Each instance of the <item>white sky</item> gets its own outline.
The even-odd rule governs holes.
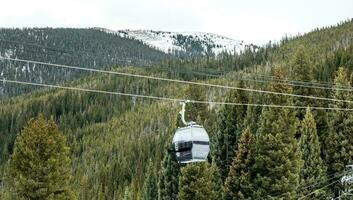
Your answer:
[[[306,32],[318,27],[333,25],[341,21],[353,17],[353,0],[236,0],[0,0],[0,27],[102,27],[114,30],[123,29],[146,29],[172,31],[193,31],[217,33],[235,39],[258,44],[263,44],[270,40],[278,40],[286,34],[293,35]]]

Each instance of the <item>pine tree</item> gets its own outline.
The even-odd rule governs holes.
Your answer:
[[[285,108],[263,108],[260,124],[257,135],[254,170],[253,171],[256,176],[253,182],[254,186],[254,199],[296,199],[296,191],[299,181],[299,172],[302,162],[300,158],[300,153],[298,143],[294,137],[297,130],[297,123],[295,114],[292,110]],[[269,95],[266,100],[268,104],[289,105],[293,104],[293,100],[291,98],[278,95]],[[292,89],[285,85],[273,83],[270,87],[271,91],[286,93],[290,93]],[[283,68],[275,68],[275,75],[278,80],[284,80]]]
[[[181,169],[181,174],[179,184],[179,189],[178,200],[189,200],[193,199],[198,200],[218,200],[221,196],[221,191],[220,178],[217,174],[217,168],[214,166],[212,166],[206,162],[200,163],[192,163],[187,165]]]
[[[255,149],[254,146],[255,139],[251,132],[248,127],[241,136],[239,140],[239,144],[236,157],[234,157],[229,173],[224,185],[224,200],[249,199],[252,197],[253,190],[251,184],[251,169],[254,163],[254,159],[253,154]]]
[[[52,119],[46,121],[41,114],[37,119],[31,119],[16,139],[14,151],[11,157],[9,167],[11,180],[11,184],[13,192],[18,199],[41,200],[49,199],[68,200],[75,199],[75,198],[69,184],[71,175],[70,174],[70,164],[69,149],[67,145],[66,137],[59,130],[55,123]]]
[[[347,164],[352,164],[353,158],[353,116],[350,112],[336,111],[331,111],[329,114],[329,122],[330,128],[328,136],[325,143],[325,160],[327,167],[328,174],[343,173],[345,168]],[[339,69],[335,78],[334,83],[337,86],[351,86],[347,74],[343,68],[339,68]],[[340,90],[336,90],[333,94],[333,98],[352,101],[353,97],[350,93]],[[352,109],[353,105],[345,102],[336,102],[330,107],[343,108],[348,108]],[[331,188],[335,195],[337,196],[339,191],[343,187],[339,184],[334,184]]]
[[[294,80],[301,81],[310,82],[314,82],[314,77],[313,72],[314,70],[313,65],[310,61],[307,55],[308,53],[303,46],[300,46],[296,52],[294,58],[291,62],[291,65],[293,74],[292,76]],[[328,132],[328,127],[327,114],[326,110],[315,110],[311,113],[313,113],[316,123],[317,127],[317,132],[319,136],[319,140],[322,142],[324,141],[321,139],[326,137]],[[310,96],[320,96],[325,97],[327,94],[327,90],[320,89],[316,89],[309,87],[293,86],[293,92],[294,94]],[[295,106],[300,106],[309,107],[314,105],[318,107],[328,107],[327,102],[323,101],[315,101],[312,99],[296,98],[294,102]],[[304,117],[305,113],[305,109],[297,109],[297,116],[301,121]]]
[[[292,75],[295,80],[302,81],[311,81],[313,78],[313,69],[311,65],[310,64],[309,59],[306,52],[304,47],[302,46],[300,46],[295,53],[293,60],[291,60],[291,66],[293,74],[294,75]]]
[[[223,181],[224,181],[228,174],[229,168],[235,155],[235,151],[237,147],[237,141],[243,129],[244,124],[244,120],[246,116],[247,108],[246,106],[233,106],[225,105],[219,113],[217,120],[217,129],[215,134],[213,138],[212,153],[213,159],[220,171],[221,176]],[[239,91],[233,90],[229,92],[226,102],[232,102],[243,103],[247,102],[247,97],[244,91]],[[239,87],[243,87],[243,82],[240,82]]]
[[[205,104],[196,104],[188,103],[186,104],[185,119],[187,121],[193,121],[198,123],[199,124],[203,124],[204,122],[207,118],[208,114],[207,105]],[[190,85],[186,92],[190,100],[206,101],[206,93],[205,89],[200,86],[198,86]]]
[[[299,81],[307,81],[309,82],[313,80],[313,71],[312,67],[309,63],[309,60],[306,54],[305,50],[303,46],[300,46],[295,54],[295,55],[291,65],[292,65],[293,79]],[[293,93],[296,94],[310,96],[313,94],[314,89],[309,87],[305,87],[295,86],[293,88]],[[293,103],[297,106],[310,106],[313,104],[313,100],[311,99],[296,98]],[[297,116],[300,120],[303,119],[303,118],[305,114],[305,110],[301,109],[297,109]]]
[[[149,162],[143,188],[143,199],[146,200],[156,200],[158,196],[157,183],[156,178],[156,174],[154,173],[153,164],[151,160]]]
[[[253,106],[248,106],[247,109],[246,116],[244,122],[244,126],[242,127],[247,127],[249,128],[251,133],[256,133],[258,128],[258,123],[261,113],[261,107]],[[259,100],[258,95],[255,95],[254,93],[254,97],[252,97],[254,103],[256,103],[261,104],[261,102]]]
[[[167,152],[162,162],[162,164],[159,175],[158,186],[158,199],[161,200],[177,200],[178,198],[179,180],[180,170],[179,165],[173,152]]]
[[[300,185],[304,185],[306,186],[319,183],[326,184],[326,168],[321,158],[321,152],[320,145],[316,129],[316,125],[314,117],[309,108],[306,111],[305,117],[301,123],[300,134],[301,136],[299,144],[302,154],[303,166],[300,172]],[[310,197],[316,199],[324,199],[328,197],[328,192],[324,189],[318,190]],[[299,196],[304,196],[312,192],[312,188],[302,187],[304,188],[299,190],[300,192]]]
[[[222,186],[223,184],[219,170],[217,166],[214,161],[212,161],[211,166],[209,172],[211,175],[211,181],[213,185],[213,188],[212,188],[215,193],[215,199],[217,199],[217,200],[222,198],[223,191],[221,190],[223,189]]]

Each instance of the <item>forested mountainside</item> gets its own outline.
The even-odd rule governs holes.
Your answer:
[[[194,120],[205,127],[211,139],[211,153],[209,163],[178,165],[169,150],[172,136],[180,124],[178,113],[181,108],[178,102],[125,97],[119,95],[77,91],[40,89],[28,94],[0,101],[0,186],[0,197],[8,197],[11,190],[11,179],[8,175],[9,158],[13,151],[15,139],[29,119],[43,113],[46,118],[52,116],[62,132],[67,136],[70,149],[71,167],[73,178],[70,184],[78,199],[221,199],[247,198],[252,199],[321,199],[338,196],[339,191],[346,189],[340,182],[346,165],[353,161],[353,141],[351,133],[353,122],[350,110],[343,111],[337,109],[353,109],[352,101],[353,43],[353,20],[335,26],[319,29],[304,35],[284,39],[278,44],[270,44],[255,51],[249,50],[239,55],[222,55],[216,59],[204,58],[187,60],[177,59],[146,68],[130,67],[111,67],[115,71],[231,86],[341,100],[337,101],[313,99],[227,89],[105,74],[90,74],[67,84],[73,87],[173,98],[217,102],[231,102],[248,104],[287,105],[296,107],[276,108],[245,105],[187,104],[187,120]],[[3,82],[2,88],[19,89],[24,86]],[[321,110],[316,107],[329,107],[333,110]]]
[[[116,34],[108,34],[105,32],[94,29],[51,28],[38,28],[4,29],[0,29],[0,56],[4,57],[38,61],[68,65],[90,67],[90,68],[101,69],[115,64],[144,66],[172,57],[166,54],[148,46],[139,41],[129,38],[123,38]],[[23,62],[19,62],[4,60],[0,60],[0,78],[35,81],[42,82],[61,83],[72,80],[86,73],[82,71],[64,71],[52,69],[48,67],[44,68],[39,64],[34,64]],[[0,91],[1,97],[21,94],[26,91],[15,91],[2,88]]]

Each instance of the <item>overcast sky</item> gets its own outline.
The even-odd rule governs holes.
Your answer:
[[[235,39],[258,44],[262,44],[270,40],[278,40],[286,34],[293,35],[306,32],[318,27],[333,25],[341,21],[353,17],[353,0],[256,0],[140,0],[0,0],[1,5],[0,18],[0,27],[102,27],[114,30],[123,29],[146,29],[172,31],[186,31],[209,32],[226,36]]]

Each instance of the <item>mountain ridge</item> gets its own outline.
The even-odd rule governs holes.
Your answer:
[[[128,29],[115,31],[108,29],[96,27],[96,29],[103,31],[107,33],[116,34],[122,37],[127,38],[134,39],[140,41],[149,46],[156,49],[168,54],[195,55],[199,56],[214,55],[218,55],[225,52],[228,53],[233,54],[237,53],[238,54],[245,50],[246,47],[259,48],[253,44],[246,44],[241,40],[237,40],[224,36],[217,34],[205,32],[188,32],[168,31],[146,30],[143,29],[133,30]]]

